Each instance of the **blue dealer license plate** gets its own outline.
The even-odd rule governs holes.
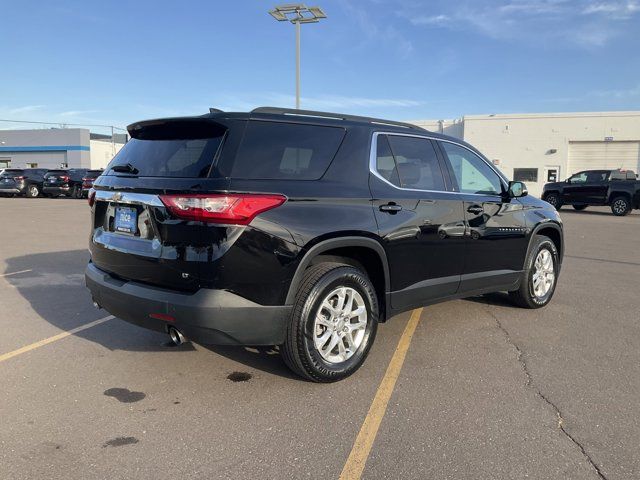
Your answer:
[[[135,234],[137,225],[137,212],[134,208],[126,207],[117,207],[115,214],[115,230],[118,232],[128,233],[131,234]]]

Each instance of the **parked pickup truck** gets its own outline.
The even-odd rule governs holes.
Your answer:
[[[629,214],[631,210],[640,208],[640,184],[635,173],[629,170],[589,170],[576,173],[563,182],[547,183],[543,189],[542,198],[559,210],[565,204],[572,205],[574,209],[581,210],[593,205],[609,205],[615,216],[623,216]]]

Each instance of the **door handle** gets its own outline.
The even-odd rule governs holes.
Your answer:
[[[394,214],[402,210],[402,206],[392,203],[388,203],[390,204],[381,205],[379,208],[380,211],[389,213]]]
[[[479,214],[483,213],[484,210],[482,206],[477,205],[473,205],[467,208],[467,212],[478,215]]]

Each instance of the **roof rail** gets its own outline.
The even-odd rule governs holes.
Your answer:
[[[258,107],[251,111],[252,114],[256,113],[263,114],[276,114],[333,119],[370,123],[375,124],[400,127],[424,131],[423,127],[407,123],[368,117],[344,114],[305,110],[287,108],[273,107]]]

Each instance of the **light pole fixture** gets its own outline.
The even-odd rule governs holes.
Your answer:
[[[303,4],[283,4],[276,7],[268,12],[273,18],[281,22],[288,21],[294,24],[296,29],[296,109],[300,109],[300,26],[304,23],[317,23],[321,19],[328,18],[320,7],[308,7]]]

